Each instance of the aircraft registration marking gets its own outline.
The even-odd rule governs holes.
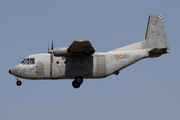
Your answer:
[[[129,54],[124,54],[123,57],[125,59],[129,58]]]
[[[119,55],[113,55],[113,58],[117,60],[118,60],[119,56],[118,58]]]
[[[126,54],[122,54],[118,55],[120,54],[113,55],[113,59],[119,60],[120,59],[125,59],[129,58],[129,54],[127,52]]]

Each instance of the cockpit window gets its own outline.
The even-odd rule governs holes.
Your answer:
[[[29,64],[29,59],[27,59],[24,64]]]
[[[35,59],[33,58],[26,58],[28,59],[24,59],[21,63],[22,64],[35,64]]]
[[[35,58],[30,58],[30,64],[35,64],[34,59]]]
[[[23,64],[26,60],[25,58],[21,63]]]

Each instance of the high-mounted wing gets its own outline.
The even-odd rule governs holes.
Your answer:
[[[63,56],[78,55],[92,55],[95,51],[90,42],[86,40],[75,40],[70,46],[69,48],[64,47],[62,48],[57,48],[49,51],[47,52],[52,54],[53,54],[53,55],[58,57],[59,56]]]
[[[85,40],[75,40],[70,46],[67,50],[69,52],[75,54],[81,54],[92,55],[95,51],[90,42]]]

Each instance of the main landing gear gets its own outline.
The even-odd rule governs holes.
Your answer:
[[[16,83],[17,86],[21,86],[22,84],[22,82],[17,78],[16,77],[17,82]]]
[[[79,76],[78,75],[72,83],[72,86],[75,88],[79,88],[83,82],[83,78]]]

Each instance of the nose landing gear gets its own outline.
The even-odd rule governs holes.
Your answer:
[[[17,86],[21,86],[22,84],[22,82],[17,78],[16,77],[17,82],[16,83]]]
[[[72,86],[75,88],[79,88],[83,82],[83,78],[79,76],[78,75],[72,83]]]

